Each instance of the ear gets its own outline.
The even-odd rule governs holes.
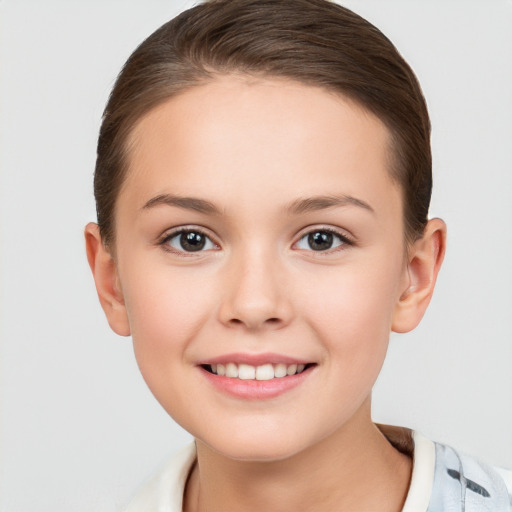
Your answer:
[[[94,278],[97,291],[101,305],[106,315],[109,324],[113,331],[122,336],[130,336],[130,330],[128,317],[120,284],[116,263],[110,252],[104,245],[100,235],[98,225],[94,223],[88,223],[85,229],[85,237],[87,256],[90,267]]]
[[[392,331],[401,333],[411,331],[418,325],[424,314],[432,296],[439,271],[444,257],[446,246],[446,225],[442,220],[436,218],[428,222],[422,237],[413,244],[408,253],[408,259],[404,277],[403,291],[395,308],[392,326]]]

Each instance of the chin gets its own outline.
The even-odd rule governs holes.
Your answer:
[[[307,439],[303,436],[295,436],[286,429],[281,428],[279,432],[268,432],[266,436],[261,432],[245,432],[245,434],[237,434],[233,432],[229,432],[227,436],[208,436],[205,438],[196,438],[210,449],[222,456],[233,460],[251,462],[276,462],[291,458],[311,446],[312,440]]]
[[[220,449],[211,446],[211,448],[224,457],[234,460],[248,462],[275,462],[287,459],[299,452],[299,450],[288,449],[282,446],[265,445],[263,442],[257,445],[239,444],[241,445],[231,443],[231,445],[225,449]]]

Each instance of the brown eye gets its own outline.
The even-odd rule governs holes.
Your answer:
[[[214,243],[210,239],[210,238],[200,231],[191,229],[189,230],[183,230],[174,233],[162,241],[176,251],[181,252],[198,252],[207,249],[212,249],[216,247]]]
[[[353,245],[349,239],[338,233],[323,229],[318,229],[305,235],[298,241],[297,246],[299,249],[316,251],[317,252],[326,251],[340,247],[344,245]]]
[[[201,233],[193,232],[188,232],[180,234],[180,244],[183,249],[187,251],[198,251],[203,249],[206,243],[206,239]]]
[[[308,243],[312,250],[318,251],[327,250],[332,248],[333,242],[333,234],[327,232],[317,231],[319,232],[312,233],[308,235]]]

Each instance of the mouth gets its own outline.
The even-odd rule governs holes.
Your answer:
[[[215,375],[228,378],[248,381],[252,380],[259,381],[266,381],[280,379],[285,379],[302,373],[316,365],[315,363],[299,364],[288,364],[282,363],[274,364],[268,363],[256,366],[248,364],[238,364],[233,362],[222,364],[202,364],[201,367],[209,373]]]
[[[292,357],[283,354],[263,353],[258,354],[240,353],[232,353],[201,361],[197,366],[206,380],[214,389],[237,399],[250,400],[272,399],[288,393],[295,388],[300,388],[313,378],[318,363]]]

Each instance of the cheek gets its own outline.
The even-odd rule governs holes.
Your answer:
[[[132,272],[124,281],[130,285],[123,289],[137,361],[145,377],[148,372],[167,374],[168,368],[185,360],[187,347],[211,311],[210,296],[205,281],[198,277],[191,279],[190,273],[169,268],[162,269],[155,265],[153,270],[149,269],[142,272]]]
[[[356,381],[362,375],[371,375],[376,378],[385,357],[395,308],[398,298],[399,283],[401,274],[401,266],[391,260],[390,265],[378,264],[374,261],[341,269],[337,269],[317,283],[309,300],[302,305],[311,326],[323,343],[328,353],[328,358],[332,364],[339,366],[338,370]]]
[[[390,308],[383,307],[386,303],[385,295],[376,294],[373,286],[347,279],[343,284],[346,293],[333,294],[318,316],[317,331],[322,333],[317,336],[323,337],[323,344],[326,351],[326,363],[329,369],[323,386],[331,391],[326,396],[338,396],[341,404],[340,413],[345,420],[357,410],[370,394],[380,372],[386,356],[389,340],[391,317]],[[333,326],[327,332],[324,326]]]

